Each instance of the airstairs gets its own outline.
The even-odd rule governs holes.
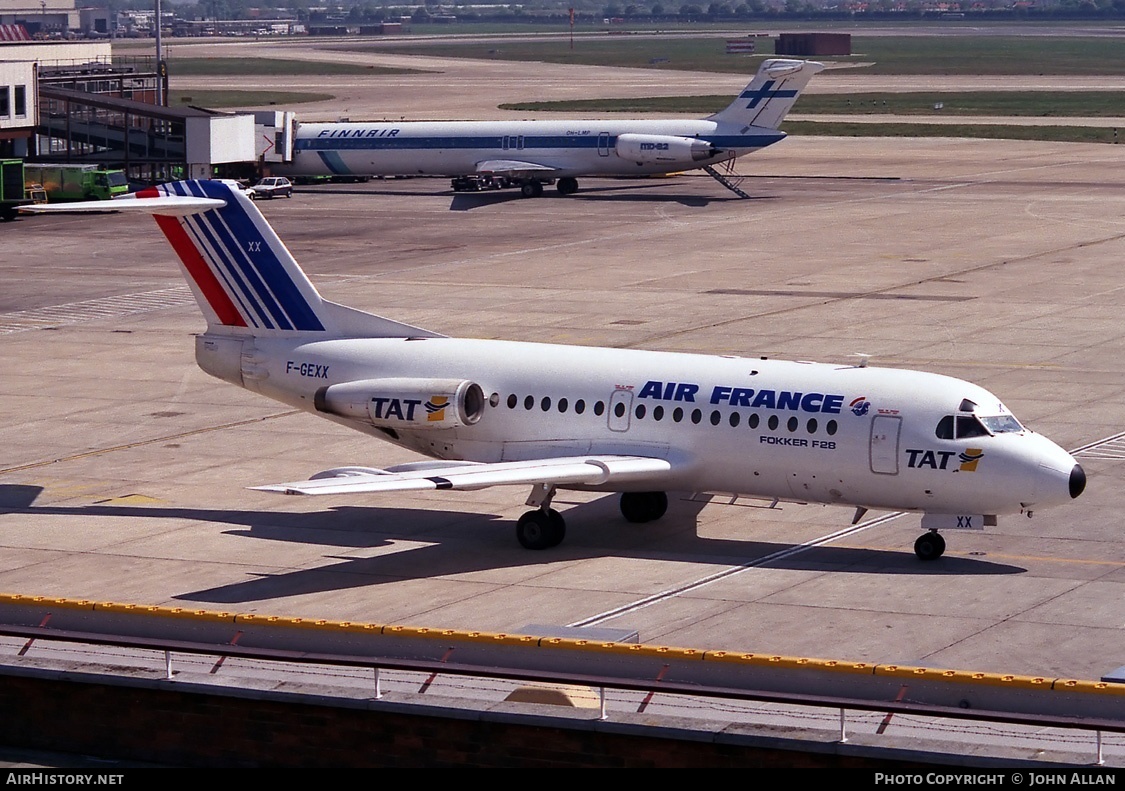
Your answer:
[[[746,179],[742,176],[738,176],[735,169],[735,159],[732,158],[727,160],[719,165],[726,171],[726,175],[722,174],[713,166],[705,166],[704,170],[713,178],[725,187],[740,197],[748,200],[751,196],[740,188],[741,183]]]

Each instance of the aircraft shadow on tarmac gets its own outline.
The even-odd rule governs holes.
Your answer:
[[[593,187],[584,185],[578,193],[564,198],[568,201],[588,201],[667,204],[675,203],[688,207],[704,207],[714,203],[726,203],[745,199],[727,192],[717,185],[715,195],[679,194],[675,191],[680,185],[673,181],[658,179],[643,183],[611,183]],[[524,200],[563,200],[551,187],[546,187],[542,197],[529,199],[523,197],[518,188],[452,193],[447,188],[433,194],[452,194],[449,211],[469,211]],[[399,190],[364,187],[341,188],[333,186],[320,188],[299,188],[300,195],[311,198],[327,195],[351,195],[377,197],[393,197],[405,194]],[[752,195],[750,200],[773,200],[773,195]]]
[[[511,521],[498,515],[450,510],[426,510],[371,506],[339,506],[313,512],[222,510],[143,505],[34,506],[42,487],[21,485],[0,485],[0,515],[25,513],[73,516],[82,519],[87,530],[97,527],[88,521],[91,517],[184,519],[236,526],[226,534],[253,539],[352,549],[375,549],[413,542],[424,544],[373,557],[324,556],[337,562],[312,568],[260,576],[245,581],[179,594],[172,598],[195,602],[231,604],[409,580],[427,579],[504,568],[515,568],[609,556],[732,566],[753,565],[756,559],[793,548],[792,544],[757,541],[753,538],[753,512],[747,514],[747,539],[704,538],[696,533],[696,518],[705,503],[673,496],[667,516],[648,525],[629,524],[620,516],[615,495],[571,506],[562,494],[556,502],[568,520],[568,539],[557,548],[536,553],[517,546]],[[939,561],[924,564],[909,551],[825,545],[761,564],[764,568],[897,575],[977,576],[1024,573],[1024,568],[981,559],[947,555]]]
[[[675,203],[688,207],[704,207],[710,204],[746,200],[732,194],[718,194],[711,196],[676,194],[668,189],[675,185],[655,180],[647,184],[614,184],[596,187],[583,187],[578,193],[564,198],[569,201],[647,203]],[[555,200],[563,197],[551,193],[550,188],[545,188],[544,196],[540,198],[525,199],[517,189],[461,193],[454,194],[449,211],[467,211],[517,200]],[[752,196],[750,200],[768,200],[773,196]],[[639,191],[659,190],[659,192],[643,194]]]

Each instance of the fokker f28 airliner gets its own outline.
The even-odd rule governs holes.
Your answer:
[[[991,392],[965,381],[918,371],[734,357],[453,338],[323,300],[251,200],[220,181],[186,181],[147,190],[115,207],[152,213],[177,254],[208,326],[196,341],[196,362],[209,374],[292,406],[429,456],[431,460],[386,468],[342,467],[315,474],[310,480],[257,487],[286,494],[352,496],[402,490],[472,490],[501,485],[528,485],[530,510],[517,521],[517,539],[528,549],[546,549],[562,542],[566,523],[550,503],[559,489],[620,493],[621,513],[630,523],[657,520],[666,512],[669,491],[714,492],[854,507],[856,523],[871,508],[919,512],[924,532],[914,546],[920,559],[935,559],[945,550],[939,529],[994,526],[998,514],[1027,513],[1080,496],[1086,484],[1085,472],[1065,450],[1023,426]],[[34,209],[105,211],[104,201]]]
[[[825,67],[819,63],[794,60],[773,59],[763,62],[756,76],[726,109],[705,119],[631,120],[564,120],[365,123],[302,123],[295,134],[293,163],[275,171],[284,175],[388,176],[407,175],[450,176],[455,191],[518,186],[526,197],[541,196],[544,183],[554,183],[562,196],[577,192],[579,176],[622,177],[662,174],[702,168],[730,189],[745,194],[712,167],[776,143],[786,136],[777,129],[811,77]]]

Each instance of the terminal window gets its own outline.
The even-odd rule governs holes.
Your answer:
[[[27,114],[26,99],[26,85],[14,86],[14,108],[16,117],[25,117]]]

